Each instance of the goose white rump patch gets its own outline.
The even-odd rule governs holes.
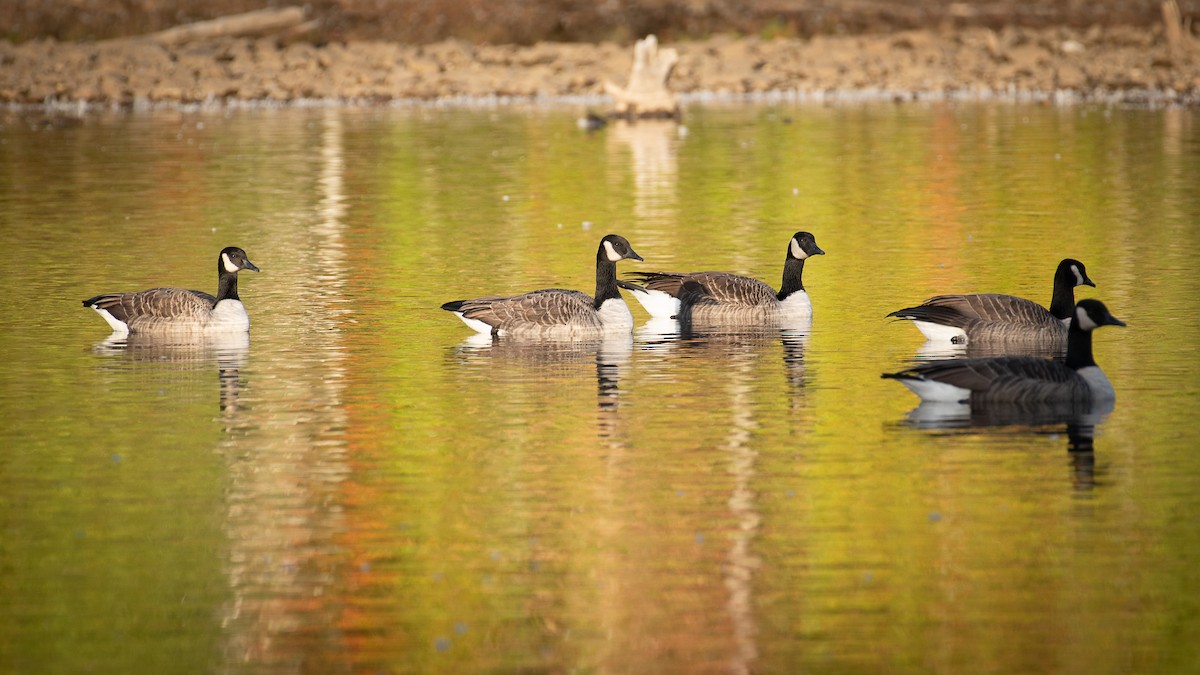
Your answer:
[[[636,300],[655,318],[673,318],[679,313],[680,303],[678,299],[662,291],[645,289],[643,290],[630,290]]]
[[[970,390],[945,383],[931,380],[905,377],[899,378],[900,382],[921,398],[922,401],[942,403],[954,403],[968,401],[971,394]]]
[[[491,325],[479,320],[465,317],[462,311],[454,311],[453,313],[465,323],[469,327],[478,333],[490,335],[493,328]]]
[[[129,331],[127,324],[115,318],[111,313],[104,309],[92,306],[93,308],[110,326],[114,332],[123,333],[128,333]]]
[[[955,327],[923,321],[912,321],[915,325],[925,336],[928,341],[944,341],[948,342],[957,339],[960,341],[965,341],[967,336],[963,329]]]

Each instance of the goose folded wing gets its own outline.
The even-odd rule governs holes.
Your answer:
[[[690,275],[684,284],[680,298],[696,304],[712,303],[726,305],[758,306],[771,304],[777,301],[776,292],[767,284],[751,278],[724,273],[712,272],[704,272]]]
[[[638,280],[647,290],[660,291],[678,299],[684,282],[688,276],[687,274],[666,272],[632,272],[629,276]]]
[[[985,392],[991,390],[1009,390],[1023,383],[1062,383],[1071,380],[1072,371],[1061,364],[1050,360],[1028,357],[1001,357],[942,361],[920,366],[909,371],[912,375],[949,384],[976,392]]]
[[[1022,324],[1039,325],[1054,323],[1055,319],[1044,307],[1032,301],[1011,295],[999,294],[972,294],[970,295],[945,295],[935,296],[927,300],[924,305],[930,307],[938,307],[953,310],[966,317],[986,321],[999,321]]]
[[[482,321],[493,326],[535,325],[539,326],[578,325],[600,325],[590,296],[578,291],[563,289],[545,289],[517,296],[481,298],[464,302],[461,308],[464,317]]]
[[[155,288],[140,292],[116,294],[101,296],[94,301],[93,306],[107,311],[116,319],[126,322],[142,319],[176,319],[189,316],[203,316],[212,310],[216,303],[216,298],[205,292],[175,288]]]

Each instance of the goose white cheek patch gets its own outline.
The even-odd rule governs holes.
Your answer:
[[[1084,281],[1083,276],[1076,265],[1072,265],[1071,269],[1075,276],[1076,280],[1076,285],[1084,285]]]
[[[612,245],[610,241],[604,241],[603,243],[606,250],[607,257],[610,261],[615,262],[619,261],[624,257],[617,253]]]
[[[802,260],[807,258],[808,254],[803,251],[800,246],[798,242],[793,238],[790,243],[791,252],[793,257]]]
[[[1094,330],[1099,325],[1094,321],[1092,320],[1085,309],[1077,307],[1076,310],[1076,322],[1080,328],[1086,331]]]
[[[240,268],[233,264],[228,255],[229,254],[222,253],[221,255],[224,267],[226,271],[230,273],[234,273],[238,272]]]

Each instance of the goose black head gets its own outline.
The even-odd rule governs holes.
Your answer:
[[[1077,303],[1073,320],[1075,326],[1084,331],[1091,331],[1103,325],[1126,326],[1126,324],[1112,315],[1102,301],[1094,299],[1084,299]]]
[[[1074,259],[1067,258],[1060,262],[1056,271],[1056,278],[1062,278],[1072,283],[1073,286],[1085,285],[1095,287],[1097,286],[1087,275],[1086,269],[1083,263]]]
[[[249,260],[245,251],[238,247],[226,247],[221,252],[219,258],[219,270],[234,274],[242,270],[248,270],[256,272],[261,270]]]
[[[794,234],[789,244],[788,257],[800,260],[803,260],[813,255],[823,255],[826,253],[815,243],[815,237],[809,232],[801,231]]]
[[[608,260],[614,263],[623,259],[631,259],[643,262],[643,258],[635,252],[629,242],[624,237],[614,234],[609,234],[602,239],[600,247],[600,255],[602,255]]]

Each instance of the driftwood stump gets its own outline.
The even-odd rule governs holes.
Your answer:
[[[611,116],[629,119],[646,118],[674,118],[679,116],[679,107],[675,96],[667,89],[667,81],[678,60],[678,54],[675,49],[659,49],[657,39],[653,34],[635,43],[633,64],[627,87],[621,87],[608,81],[604,82],[604,88],[615,100],[616,106]]]
[[[1161,9],[1168,48],[1168,55],[1173,64],[1177,65],[1187,61],[1195,49],[1195,43],[1191,33],[1191,23],[1183,19],[1180,9],[1176,0],[1162,0]]]

